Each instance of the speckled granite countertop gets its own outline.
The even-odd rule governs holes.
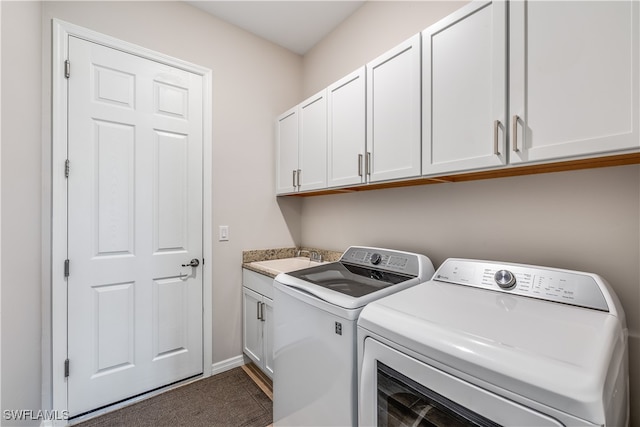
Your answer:
[[[243,251],[243,262],[242,267],[252,271],[272,277],[276,277],[273,273],[262,268],[251,264],[251,263],[261,261],[272,260],[297,257],[296,256],[298,250],[304,251],[316,252],[322,256],[322,260],[328,262],[338,261],[342,254],[342,252],[331,251],[313,248],[305,248],[307,247],[295,248],[291,248],[283,248],[256,250],[251,250]]]

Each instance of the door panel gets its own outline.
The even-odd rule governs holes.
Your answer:
[[[422,175],[440,174],[480,168],[499,166],[506,163],[505,147],[506,99],[506,6],[504,2],[474,2],[423,31],[423,82],[423,152]]]
[[[366,146],[366,101],[365,68],[361,68],[333,84],[327,89],[328,117],[328,187],[332,187],[359,184],[363,183],[364,166],[363,162]]]
[[[297,106],[280,115],[277,121],[277,142],[276,165],[276,194],[283,194],[295,192],[297,188],[296,177],[298,166],[298,117]]]
[[[95,85],[94,98],[95,102],[102,102],[123,107],[134,108],[134,90],[135,76],[131,74],[117,70],[95,65],[93,68]]]
[[[76,38],[69,37],[69,57],[74,69],[69,84],[69,129],[68,156],[71,166],[68,182],[68,257],[71,265],[68,281],[68,357],[71,362],[68,383],[68,404],[71,417],[201,373],[203,368],[202,327],[202,267],[180,267],[193,259],[202,260],[202,77],[194,74]]]
[[[185,250],[187,246],[187,231],[188,207],[187,203],[188,185],[187,175],[189,142],[186,135],[182,135],[156,131],[155,139],[156,161],[156,179],[154,187],[155,193],[154,215],[156,222],[154,237],[154,252],[159,252],[175,250]]]
[[[258,315],[260,309],[258,304],[261,304],[262,299],[261,295],[243,286],[243,311],[244,315],[243,330],[243,337],[244,341],[243,346],[244,353],[248,355],[257,365],[262,365],[263,356],[262,352],[263,344],[262,331],[263,327]]]
[[[97,246],[94,253],[99,256],[121,254],[133,254],[134,232],[134,169],[135,128],[127,124],[119,124],[95,120],[94,125],[97,156],[97,195],[95,210],[98,217],[97,224]]]
[[[327,183],[327,110],[326,91],[324,90],[319,93],[304,101],[300,106],[299,131],[299,190],[304,191],[325,188]]]
[[[371,156],[369,173],[371,182],[411,177],[421,175],[421,92],[420,35],[416,35],[373,61],[366,65],[367,95],[367,150]]]
[[[158,358],[170,356],[174,354],[186,351],[189,346],[187,340],[188,334],[186,318],[188,307],[188,303],[187,294],[188,290],[186,282],[175,278],[154,281],[153,294],[153,336],[154,358]]]
[[[634,1],[576,1],[534,2],[510,2],[509,65],[510,69],[511,163],[533,162],[586,155],[593,155],[638,147],[640,119],[638,108],[639,52],[638,46],[639,4]]]
[[[134,366],[134,341],[134,283],[124,283],[99,286],[93,288],[94,294],[94,307],[93,328],[97,330],[96,341],[97,346],[93,354],[96,358],[94,362],[96,375],[104,375],[115,369],[121,370],[125,368],[130,368]]]

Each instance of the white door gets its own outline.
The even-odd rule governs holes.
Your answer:
[[[638,102],[639,12],[640,4],[636,1],[518,1],[509,3],[510,25],[510,99],[511,163],[532,162],[585,155],[599,155],[612,151],[638,147],[640,143]]]
[[[279,116],[276,124],[277,128],[276,179],[276,194],[283,194],[295,192],[299,186],[298,171],[298,107],[296,106]]]
[[[333,187],[360,184],[364,182],[364,159],[366,140],[366,101],[365,68],[362,67],[327,88],[328,119],[328,187]]]
[[[300,104],[299,131],[299,164],[298,177],[299,191],[305,191],[326,188],[327,184],[327,110],[326,91],[324,90],[309,98]]]
[[[405,178],[421,175],[421,114],[420,35],[419,33],[366,65],[367,103],[367,129],[368,173],[371,182]]]
[[[424,31],[422,43],[423,55],[422,79],[423,101],[423,156],[422,175],[440,174],[465,170],[499,166],[506,163],[506,27],[506,4],[502,1],[488,2],[474,2]]]
[[[203,304],[202,297],[202,162],[202,77],[197,75],[70,36],[69,55],[72,72],[69,81],[69,127],[68,156],[70,163],[68,186],[68,357],[70,364],[68,383],[68,408],[71,417],[203,372],[202,321]],[[193,259],[200,261],[199,267],[180,267]]]

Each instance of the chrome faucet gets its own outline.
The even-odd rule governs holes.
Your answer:
[[[321,262],[322,262],[322,255],[315,251],[310,251],[306,250],[298,249],[296,253],[296,257],[304,256],[301,254],[306,253],[310,260],[310,261]]]

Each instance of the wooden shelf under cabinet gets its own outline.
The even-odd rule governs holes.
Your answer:
[[[596,168],[640,164],[640,153],[625,154],[592,158],[523,166],[512,166],[498,169],[432,177],[422,177],[411,179],[359,185],[350,187],[330,188],[314,191],[283,195],[278,197],[305,197],[375,190],[380,189],[414,186],[443,183],[458,182],[528,175]]]

